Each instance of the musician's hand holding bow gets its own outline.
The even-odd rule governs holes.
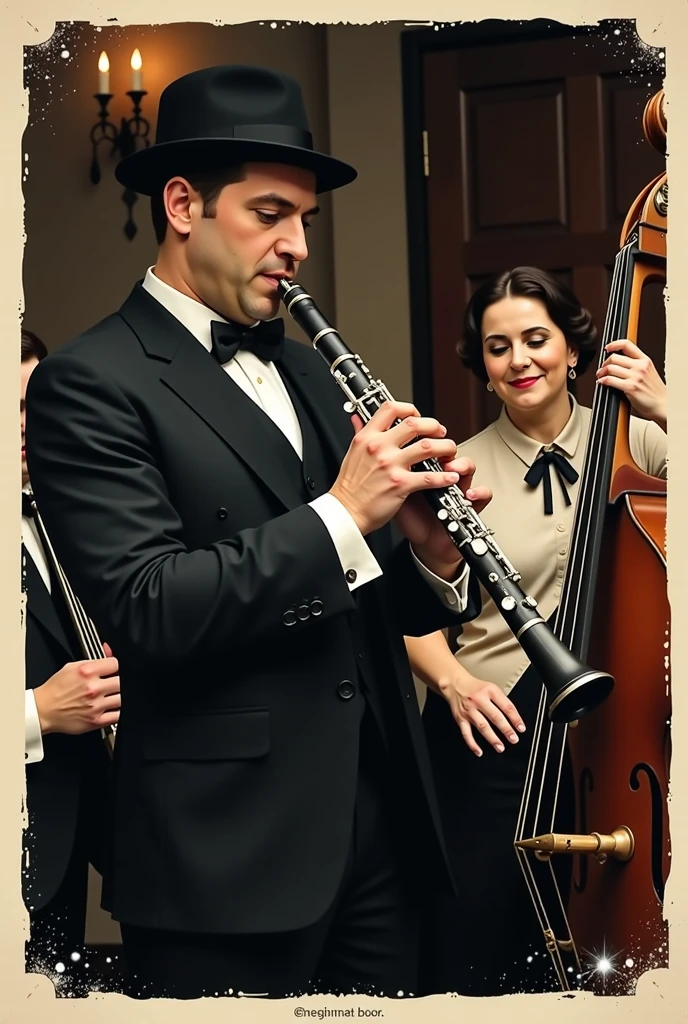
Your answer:
[[[667,389],[651,359],[636,345],[628,339],[621,339],[609,343],[606,347],[607,357],[601,365],[596,374],[598,383],[615,388],[625,393],[635,413],[642,418],[653,420],[666,432],[667,422]]]
[[[44,683],[33,690],[42,734],[57,733],[76,735],[118,724],[121,703],[118,663],[108,645],[103,644],[107,658],[67,663]]]

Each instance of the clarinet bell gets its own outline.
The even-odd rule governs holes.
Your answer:
[[[601,704],[610,694],[615,684],[614,678],[608,672],[592,669],[581,660],[541,622],[524,632],[521,637],[521,645],[543,683],[548,697],[548,716],[551,722],[559,724],[568,724],[588,714]]]
[[[615,684],[614,678],[609,673],[587,669],[575,679],[568,680],[555,691],[547,687],[549,699],[548,714],[550,721],[556,724],[568,724],[578,720],[594,710],[607,699]]]

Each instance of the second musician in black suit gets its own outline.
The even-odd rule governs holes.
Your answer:
[[[27,827],[23,833],[22,893],[30,917],[30,936],[26,952],[26,970],[52,976],[60,994],[84,993],[87,979],[83,967],[89,861],[102,873],[105,830],[108,812],[109,757],[100,730],[118,721],[120,701],[116,658],[84,661],[52,567],[35,524],[27,465],[22,449],[22,559],[23,589],[26,594],[25,651],[25,742]],[[22,330],[20,407],[23,447],[25,427],[25,396],[29,378],[47,353],[41,340],[32,332]]]

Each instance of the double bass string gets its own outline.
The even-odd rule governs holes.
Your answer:
[[[589,527],[592,510],[591,490],[595,488],[601,465],[601,440],[610,414],[610,401],[617,397],[604,389],[598,389],[595,398],[591,426],[587,440],[586,467],[578,499],[579,510],[589,513],[584,523],[578,516],[578,529],[574,532],[564,592],[557,611],[555,629],[564,642],[572,643],[580,605],[580,592],[583,579],[582,552]],[[617,255],[612,284],[609,312],[606,320],[599,364],[603,363],[605,356],[604,347],[617,334],[621,324],[622,312],[620,299],[623,291],[623,284],[630,256],[626,248]],[[554,727],[550,722],[544,727],[545,709],[545,694],[543,689],[538,711],[533,749],[540,745],[546,728],[544,763],[549,764],[549,751]],[[532,810],[534,775],[537,759],[535,754],[531,758],[519,819],[517,837],[523,838],[524,817],[529,806]],[[544,769],[537,797],[534,827],[539,819],[545,779]],[[574,600],[572,594],[574,585],[578,588]],[[569,617],[566,632],[563,626]],[[563,752],[560,758],[560,770],[563,759]]]
[[[570,561],[573,571],[567,574],[566,588],[557,613],[555,629],[560,637],[567,643],[584,640],[575,636],[581,605],[581,591],[586,580],[582,564],[587,553],[587,538],[594,514],[596,494],[601,495],[601,501],[606,503],[606,493],[600,486],[600,478],[610,471],[611,465],[605,467],[605,461],[611,462],[611,453],[604,451],[604,438],[609,436],[611,422],[618,409],[620,396],[608,388],[597,388],[586,449],[585,464],[586,468],[579,492],[576,529],[574,533]],[[610,314],[606,322],[598,366],[606,359],[605,346],[624,334],[623,327],[626,319],[624,305],[625,287],[632,261],[632,247],[629,243],[617,256],[610,301]],[[572,589],[576,587],[575,597],[572,597]]]
[[[95,631],[95,627],[87,616],[55,554],[41,518],[34,503],[35,519],[45,547],[49,554],[64,595],[80,641],[90,661],[105,657],[105,652]]]
[[[579,493],[577,522],[572,539],[568,570],[564,588],[555,619],[555,632],[568,646],[577,642],[576,629],[581,608],[581,591],[584,580],[584,563],[587,550],[586,543],[594,509],[594,494],[604,467],[603,437],[609,432],[609,424],[618,396],[609,390],[599,388],[594,399],[591,426],[586,444],[585,470]],[[631,259],[629,245],[617,255],[609,311],[606,320],[599,365],[606,359],[605,346],[621,332],[624,317],[623,302],[624,284]],[[543,729],[545,703],[544,692],[539,706],[535,736],[539,739]],[[540,787],[536,816],[539,820],[544,779]],[[549,722],[548,746],[554,728]],[[529,793],[532,793],[532,780],[529,780]]]
[[[597,388],[586,447],[585,471],[578,498],[579,512],[572,542],[565,588],[556,614],[555,634],[570,645],[584,638],[576,636],[580,610],[586,550],[585,543],[594,511],[594,494],[607,457],[602,441],[609,433],[610,418],[615,408],[612,402],[619,397],[603,388]],[[537,712],[533,743],[516,830],[516,840],[524,838],[526,833],[526,818],[530,819],[532,826],[528,831],[533,835],[553,830],[560,791],[567,727],[545,721],[546,693],[543,686]],[[525,849],[516,848],[519,862],[562,987],[570,988],[567,975],[581,968],[573,940],[551,857],[545,862],[537,862],[539,875],[549,869],[547,880],[555,903],[554,910],[560,918],[563,939],[557,940],[533,865]],[[605,348],[609,341],[621,336],[624,319],[624,285],[632,259],[630,243],[617,253],[598,366],[606,359]],[[560,941],[570,946],[575,960],[566,969],[561,954]],[[541,816],[548,813],[549,806],[549,826],[540,827]]]
[[[106,657],[105,651],[92,621],[86,614],[84,608],[74,592],[53,548],[34,499],[32,495],[31,499],[34,512],[34,518],[46,552],[52,564],[59,583],[80,644],[88,660],[97,660]],[[100,730],[110,750],[111,750],[117,726],[111,725]]]

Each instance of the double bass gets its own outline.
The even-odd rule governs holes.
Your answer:
[[[557,722],[544,680],[514,845],[543,935],[543,953],[550,956],[562,991],[584,990],[614,996],[632,994],[642,973],[668,964],[668,928],[662,903],[670,864],[668,798],[671,706],[669,660],[670,621],[666,555],[666,482],[643,473],[632,458],[629,443],[630,403],[617,389],[596,386],[569,556],[553,630],[578,658],[589,658],[615,678],[615,687],[603,703],[573,722]],[[637,343],[644,288],[651,282],[666,282],[667,175],[663,172],[644,188],[627,212],[615,261],[599,361],[606,359],[605,345],[626,337]],[[667,149],[663,89],[647,103],[642,121],[645,138],[664,155]],[[566,800],[576,820],[571,834],[556,831],[556,814]],[[564,784],[565,757],[574,783],[571,793]]]

